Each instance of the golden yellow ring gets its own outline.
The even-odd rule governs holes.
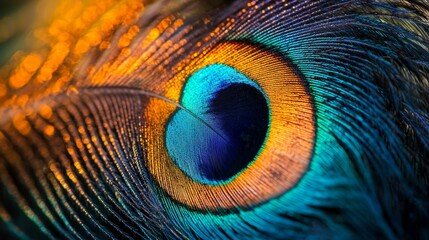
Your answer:
[[[231,181],[224,184],[214,186],[197,182],[185,174],[173,161],[168,154],[165,142],[165,132],[170,116],[177,110],[174,105],[159,99],[151,99],[144,111],[145,117],[144,134],[143,138],[147,149],[146,156],[149,171],[162,189],[171,197],[177,201],[191,208],[209,210],[229,209],[237,207],[246,208],[263,202],[280,195],[295,186],[307,169],[312,155],[315,133],[315,124],[313,108],[311,98],[301,79],[295,72],[292,66],[276,54],[262,50],[253,45],[240,42],[224,42],[217,45],[201,58],[195,60],[180,74],[166,84],[165,96],[175,102],[179,102],[182,89],[187,79],[193,72],[212,64],[222,64],[231,66],[259,84],[268,98],[270,103],[271,120],[267,135],[267,139],[259,154],[251,164]]]

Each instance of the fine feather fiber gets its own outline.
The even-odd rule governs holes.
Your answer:
[[[429,239],[429,3],[425,0],[294,0],[263,1],[135,0],[29,0],[0,2],[0,239]]]

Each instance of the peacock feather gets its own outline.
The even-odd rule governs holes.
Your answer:
[[[0,234],[5,239],[422,239],[429,238],[429,2],[425,0],[310,0],[246,1],[54,0],[8,1],[0,3]]]

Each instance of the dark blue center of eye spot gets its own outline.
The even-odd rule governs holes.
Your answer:
[[[216,144],[221,144],[226,151],[222,152],[209,152],[216,157],[207,156],[207,159],[203,159],[199,162],[198,167],[203,175],[208,179],[214,181],[224,181],[232,177],[244,169],[254,158],[260,149],[265,139],[268,127],[268,107],[264,97],[259,90],[249,85],[243,84],[232,84],[227,87],[217,92],[210,104],[210,109],[207,113],[216,117],[218,124],[224,135],[228,136],[228,141],[224,141],[216,142]]]

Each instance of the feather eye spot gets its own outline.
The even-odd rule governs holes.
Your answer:
[[[192,58],[189,65],[166,84],[165,96],[179,104],[175,106],[153,98],[146,106],[144,115],[147,120],[145,129],[152,129],[145,136],[147,147],[147,165],[150,173],[165,194],[190,208],[215,212],[239,207],[246,208],[260,204],[283,194],[295,186],[306,172],[312,156],[315,134],[315,126],[312,100],[301,78],[287,61],[278,55],[252,44],[240,42],[222,42],[197,59]],[[224,110],[216,111],[217,101],[236,101],[229,107],[243,108],[249,97],[257,100],[252,107],[239,114],[235,112],[228,118],[228,110],[222,102]],[[261,126],[257,141],[246,147],[250,142],[237,140],[256,124]],[[235,139],[236,143],[232,147],[232,151],[222,151],[225,155],[221,156],[216,149],[223,145],[222,139]],[[242,152],[247,150],[248,156],[237,160],[234,155],[234,151]],[[234,120],[234,116],[249,119],[248,123],[240,125],[238,120]],[[236,99],[237,97],[244,100],[243,106]],[[229,125],[232,129],[227,131],[224,125]],[[266,62],[273,63],[266,66]]]

